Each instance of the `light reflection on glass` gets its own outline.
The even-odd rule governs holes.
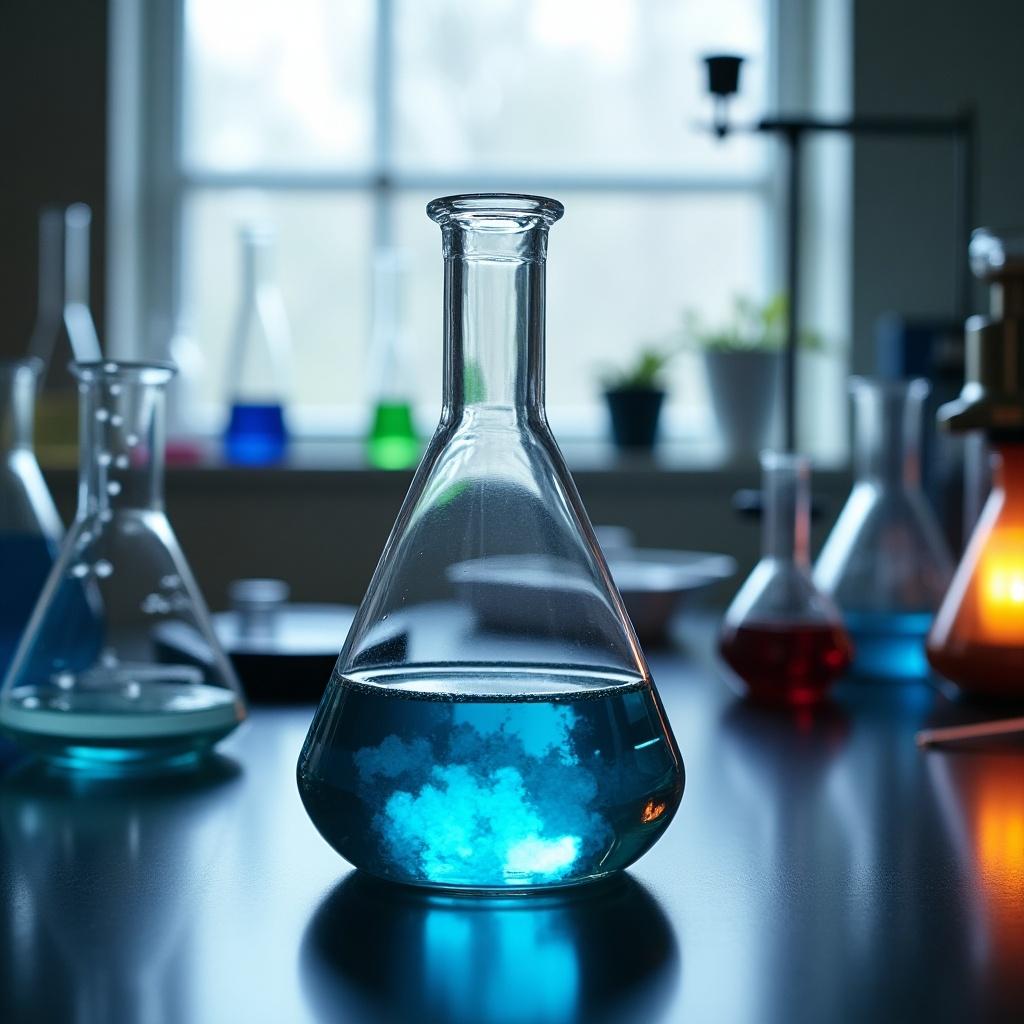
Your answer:
[[[679,955],[673,930],[655,900],[630,876],[559,895],[476,899],[440,896],[380,883],[355,871],[323,903],[308,928],[302,954],[304,979],[314,1008],[351,1022],[401,1019],[476,1024],[484,1020],[498,1024],[565,1024],[654,1019],[676,985]]]

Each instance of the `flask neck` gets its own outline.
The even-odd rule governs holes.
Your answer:
[[[929,390],[927,382],[922,379],[906,381],[888,381],[854,378],[851,382],[855,419],[854,442],[854,466],[857,480],[879,484],[885,487],[919,488],[921,481],[921,433],[924,402]]]
[[[444,279],[444,416],[457,420],[469,412],[517,421],[521,418],[543,417],[544,370],[545,271],[547,223],[538,218],[528,220],[452,220],[443,225],[445,266]]]
[[[33,441],[33,426],[36,390],[41,364],[34,360],[0,363],[0,452],[31,449]]]
[[[175,371],[168,365],[105,362],[73,365],[80,392],[80,427],[79,518],[97,516],[103,521],[111,519],[115,512],[131,510],[163,510],[164,501],[165,386]]]
[[[809,567],[809,533],[810,525],[809,502],[809,463],[806,457],[767,452],[762,455],[762,475],[764,499],[763,534],[763,558],[792,562],[803,567]]]

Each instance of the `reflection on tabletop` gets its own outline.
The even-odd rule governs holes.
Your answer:
[[[385,884],[355,871],[336,887],[320,906],[305,934],[301,955],[303,981],[314,1008],[326,1018],[365,1022],[418,1020],[435,1024],[539,1024],[655,1021],[678,983],[680,955],[674,930],[653,896],[630,876],[541,898],[504,897],[475,899],[446,896]]]
[[[202,900],[204,869],[211,867],[230,819],[223,806],[240,773],[236,763],[216,755],[194,772],[149,779],[115,779],[56,773],[35,762],[13,768],[0,781],[0,821],[3,843],[0,853],[0,875],[11,873],[15,898],[0,914],[0,947],[9,953],[0,962],[0,1020],[73,1020],[78,1024],[103,1024],[115,1020],[175,1019],[176,1012],[187,1013],[187,956],[181,947],[188,921]],[[130,893],[130,898],[111,898],[111,893]]]

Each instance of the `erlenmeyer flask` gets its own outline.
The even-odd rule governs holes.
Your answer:
[[[683,787],[682,762],[642,654],[571,478],[548,427],[544,409],[544,276],[548,228],[564,211],[550,199],[500,194],[443,198],[430,203],[427,214],[442,227],[445,275],[444,389],[442,413],[342,651],[299,758],[298,783],[307,811],[326,840],[355,866],[388,880],[468,891],[528,890],[587,881],[627,867],[661,835],[677,808]]]
[[[762,557],[726,611],[720,637],[720,654],[740,678],[753,699],[769,703],[805,705],[819,701],[837,677],[849,667],[853,651],[839,612],[829,597],[818,591],[811,577],[809,562],[809,461],[803,456],[766,452],[762,454],[764,508]]]
[[[0,696],[0,725],[21,743],[60,762],[115,770],[189,759],[231,731],[245,715],[240,689],[231,667],[215,639],[203,600],[167,519],[163,505],[164,387],[174,372],[169,365],[108,362],[74,365],[79,384],[81,410],[79,434],[82,441],[78,512],[6,676]],[[189,636],[189,657],[172,654],[156,642],[155,627],[174,622]]]
[[[55,559],[62,531],[62,527],[34,454],[32,440],[35,396],[41,363],[34,359],[0,364],[0,524],[0,656],[0,674],[6,670],[22,632],[27,623]]]
[[[923,405],[929,389],[926,380],[894,381],[852,378],[851,385],[855,414],[855,485],[815,564],[814,582],[839,605],[856,649],[853,671],[864,677],[899,679],[923,678],[929,673],[923,642],[951,577],[953,564],[940,528],[921,487],[920,448]]]
[[[367,457],[371,465],[385,469],[399,469],[416,466],[421,450],[421,444],[414,425],[412,395],[412,366],[408,335],[404,329],[402,308],[404,276],[406,269],[403,254],[394,250],[386,250],[377,254],[374,265],[374,310],[372,331],[370,372],[371,384],[375,397],[369,434],[367,438]]]
[[[279,461],[284,455],[288,438],[284,406],[290,385],[291,345],[289,326],[281,293],[271,272],[270,262],[273,236],[268,227],[248,225],[239,231],[242,254],[242,280],[241,295],[230,351],[228,374],[230,394],[230,416],[225,435],[225,449],[228,460],[238,464],[261,465]]]

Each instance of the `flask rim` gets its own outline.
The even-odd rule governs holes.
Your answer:
[[[442,226],[452,223],[463,223],[482,228],[492,227],[507,230],[511,226],[522,229],[535,225],[538,221],[548,226],[560,219],[565,211],[561,202],[547,197],[525,194],[494,192],[459,194],[436,198],[427,204],[426,211],[429,218]]]
[[[82,362],[72,361],[69,365],[70,371],[76,379],[84,383],[92,383],[104,380],[128,380],[146,384],[160,384],[168,382],[177,372],[175,364],[165,361],[126,361],[105,359],[103,360]]]
[[[27,372],[38,378],[43,373],[44,363],[40,358],[33,356],[28,356],[21,358],[8,358],[0,359],[0,378],[9,378]]]

